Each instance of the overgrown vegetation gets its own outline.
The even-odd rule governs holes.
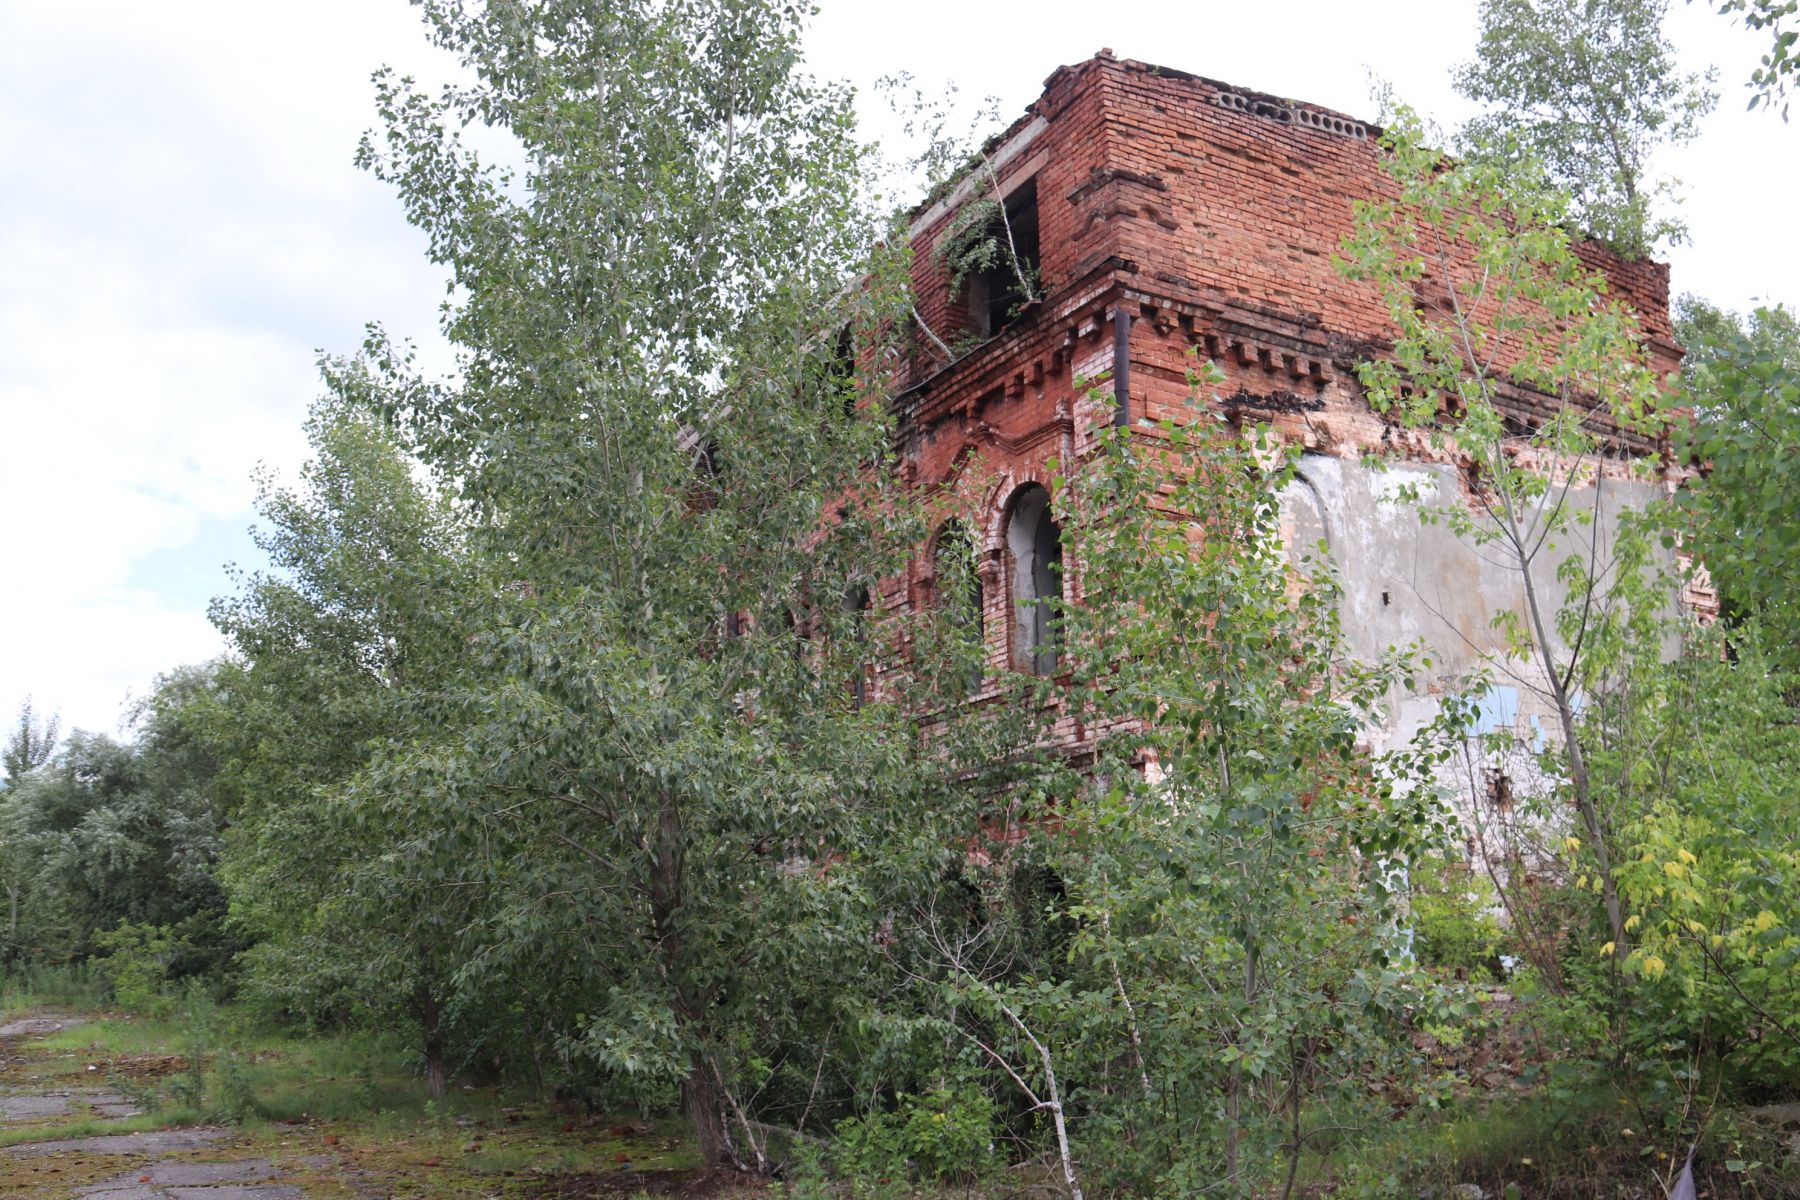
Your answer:
[[[1662,31],[1670,0],[1483,0],[1477,57],[1454,71],[1457,90],[1486,108],[1463,132],[1464,150],[1481,157],[1500,146],[1508,159],[1534,158],[1570,196],[1570,216],[1586,231],[1630,257],[1645,257],[1658,243],[1683,240],[1686,228],[1673,214],[1675,183],[1652,175],[1650,159],[1662,147],[1683,145],[1697,137],[1700,121],[1717,103],[1716,68],[1703,75],[1677,69],[1674,48]]]
[[[917,315],[890,222],[864,202],[868,166],[844,92],[799,71],[800,3],[425,2],[428,34],[468,60],[475,82],[435,95],[385,72],[361,164],[395,188],[458,289],[445,323],[461,354],[453,378],[430,379],[377,327],[357,355],[327,359],[299,480],[261,480],[259,542],[271,565],[212,607],[230,655],[162,679],[124,741],[58,730],[27,708],[6,746],[0,807],[1,1003],[114,1009],[44,1047],[52,1073],[99,1061],[152,1123],[339,1121],[420,1173],[452,1158],[501,1177],[533,1160],[742,1169],[809,1197],[937,1192],[1386,1197],[1475,1184],[1498,1196],[1654,1195],[1688,1172],[1716,1197],[1793,1195],[1800,1159],[1781,1123],[1800,1097],[1800,756],[1795,441],[1800,435],[1800,338],[1787,310],[1683,309],[1689,368],[1672,393],[1571,231],[1589,226],[1633,255],[1673,232],[1642,173],[1650,146],[1689,134],[1711,93],[1673,68],[1656,4],[1494,4],[1465,91],[1500,106],[1447,162],[1404,109],[1386,123],[1390,194],[1362,205],[1341,266],[1386,303],[1393,338],[1359,373],[1392,428],[1461,469],[1467,494],[1404,497],[1518,580],[1525,603],[1497,619],[1501,651],[1406,744],[1375,750],[1365,734],[1423,668],[1413,646],[1357,662],[1329,567],[1281,535],[1297,448],[1220,412],[1198,363],[1183,417],[1081,432],[1082,453],[1055,466],[1064,602],[1043,599],[1056,669],[995,675],[966,604],[911,605],[885,585],[932,544],[940,598],[968,595],[975,547],[895,472],[885,369]],[[936,264],[958,285],[999,270],[1007,320],[1042,296],[985,157],[939,153],[970,186]],[[1534,694],[1555,736],[1480,725],[1485,695],[1503,675]],[[1681,478],[1677,497],[1600,530],[1602,485]],[[1671,602],[1698,548],[1724,601],[1710,628]],[[453,132],[480,122],[517,143],[522,179],[486,166]],[[1045,751],[1057,721],[1089,731],[1081,761]],[[1573,121],[1568,72],[1606,60]]]
[[[309,1196],[346,1197],[374,1187],[393,1197],[523,1197],[552,1195],[622,1169],[686,1177],[696,1164],[691,1144],[679,1122],[592,1111],[576,1101],[549,1096],[527,1083],[472,1082],[439,1099],[427,1094],[418,1053],[405,1037],[365,1029],[310,1034],[268,1026],[244,1011],[216,1006],[200,993],[171,997],[165,1017],[111,1015],[41,1038],[12,1044],[0,1081],[9,1094],[102,1087],[142,1109],[141,1116],[108,1118],[77,1110],[0,1128],[0,1149],[28,1142],[158,1130],[203,1122],[224,1122],[233,1137],[213,1158],[271,1160]],[[45,1183],[62,1189],[120,1174],[116,1156],[64,1151]],[[9,992],[4,1012],[14,1014],[20,1005],[67,1007],[76,996],[64,988]],[[0,1159],[9,1194],[37,1194],[16,1160]]]

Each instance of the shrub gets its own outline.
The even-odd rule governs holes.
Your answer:
[[[111,986],[113,1001],[121,1007],[144,1015],[163,1017],[172,1012],[173,1002],[167,989],[170,968],[177,955],[176,943],[169,928],[149,925],[135,925],[122,920],[116,929],[95,934],[95,942],[106,953],[95,960],[95,965]]]
[[[920,1096],[902,1095],[897,1109],[839,1122],[833,1156],[840,1172],[854,1178],[886,1181],[903,1178],[942,1182],[977,1180],[994,1163],[993,1130],[994,1112],[991,1100],[978,1089],[937,1087]]]
[[[1449,863],[1433,856],[1420,859],[1411,869],[1411,900],[1417,955],[1424,965],[1462,974],[1473,981],[1499,979],[1499,953],[1505,934],[1492,909],[1495,899],[1494,887],[1486,878],[1469,870],[1465,864]]]

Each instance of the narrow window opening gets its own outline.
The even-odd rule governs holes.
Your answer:
[[[867,648],[868,617],[871,606],[871,597],[868,587],[854,583],[846,590],[843,601],[843,609],[850,617],[853,656],[850,689],[853,704],[860,709],[870,700],[870,666]]]
[[[965,525],[959,520],[952,519],[945,524],[937,537],[934,558],[934,604],[944,611],[959,633],[967,638],[975,653],[965,681],[970,692],[979,691],[984,678],[985,630],[983,584],[975,561],[973,541]]]
[[[1057,668],[1061,634],[1058,608],[1062,600],[1062,553],[1060,529],[1051,512],[1049,494],[1041,486],[1030,485],[1020,493],[1008,524],[1007,542],[1012,561],[1012,588],[1015,610],[1013,657],[1015,668],[1040,676],[1053,675]]]
[[[785,633],[789,640],[788,650],[794,664],[806,674],[809,679],[816,679],[819,660],[814,642],[816,629],[814,615],[806,608],[784,607],[782,616]]]
[[[686,448],[692,457],[693,471],[688,490],[689,506],[697,511],[706,511],[715,507],[723,487],[723,468],[719,445],[715,440],[695,432],[683,434],[690,441]]]
[[[1542,429],[1541,423],[1524,416],[1509,413],[1502,416],[1503,431],[1506,437],[1517,439],[1524,439],[1535,437]]]

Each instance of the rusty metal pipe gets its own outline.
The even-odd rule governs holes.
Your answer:
[[[1115,428],[1128,428],[1130,423],[1130,374],[1129,341],[1132,319],[1122,304],[1115,307],[1113,317],[1113,376],[1116,404],[1113,424]]]

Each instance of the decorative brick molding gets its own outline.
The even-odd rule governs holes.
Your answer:
[[[1320,110],[1276,102],[1248,92],[1221,90],[1215,95],[1215,101],[1219,106],[1234,111],[1286,123],[1295,123],[1342,136],[1363,139],[1370,137],[1369,127],[1359,122]]]

